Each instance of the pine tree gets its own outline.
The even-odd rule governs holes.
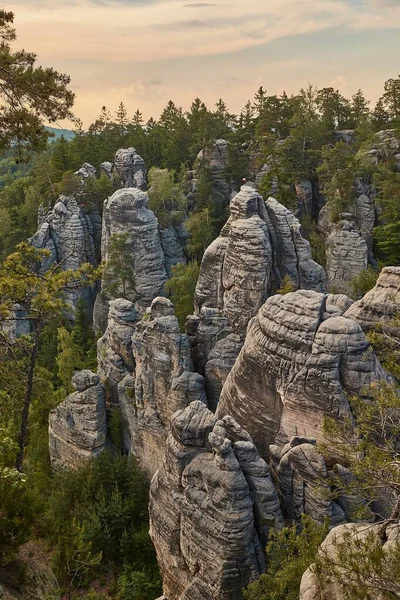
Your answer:
[[[43,119],[52,122],[72,116],[70,111],[74,100],[74,94],[66,88],[71,81],[67,75],[61,74],[51,68],[36,67],[36,55],[22,50],[15,52],[11,51],[11,43],[15,41],[17,35],[12,27],[14,17],[13,13],[0,9],[0,62],[2,66],[0,74],[0,151],[10,148],[16,151],[19,159],[23,158],[28,152],[42,150],[46,147],[49,136],[42,123]]]

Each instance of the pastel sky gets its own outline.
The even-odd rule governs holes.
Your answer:
[[[332,85],[348,96],[361,87],[369,99],[375,102],[382,93],[383,82],[390,77],[397,77],[400,71],[400,0],[68,0],[6,0],[5,8],[14,11],[19,46],[37,53],[41,64],[51,66],[70,75],[76,96],[75,112],[87,125],[99,114],[102,104],[114,112],[122,99],[131,114],[139,107],[145,117],[157,117],[170,98],[186,110],[197,95],[211,107],[221,96],[233,112],[238,111],[262,84],[270,93],[293,93],[310,82],[320,87]]]

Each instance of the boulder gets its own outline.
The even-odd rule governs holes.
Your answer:
[[[73,386],[76,391],[68,396],[63,402],[50,412],[49,419],[49,442],[50,458],[53,469],[64,467],[72,468],[77,467],[84,461],[96,456],[105,449],[107,428],[106,421],[106,409],[105,388],[98,375],[90,371],[86,370],[75,374],[72,379]]]
[[[117,150],[114,160],[114,165],[112,171],[115,180],[114,183],[120,188],[131,188],[136,187],[142,190],[146,190],[146,181],[147,169],[144,161],[137,153],[135,148],[131,147],[131,148]],[[106,173],[108,169],[107,164],[103,162],[103,169]]]

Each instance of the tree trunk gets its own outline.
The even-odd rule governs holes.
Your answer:
[[[35,331],[28,372],[27,379],[24,403],[22,414],[21,425],[18,443],[19,448],[16,463],[16,469],[21,473],[23,463],[28,427],[29,412],[32,398],[34,376],[39,342],[39,332]]]

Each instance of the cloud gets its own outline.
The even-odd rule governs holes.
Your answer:
[[[216,3],[196,2],[197,3],[192,3],[183,5],[184,8],[201,8],[214,7],[218,5]]]
[[[246,95],[258,76],[271,89],[295,78],[303,85],[314,78],[314,71],[296,76],[296,66],[289,64],[298,59],[297,41],[321,36],[312,58],[314,67],[326,72],[325,85],[339,73],[348,76],[340,65],[322,64],[319,49],[325,47],[325,36],[330,32],[347,33],[355,38],[361,32],[400,28],[400,0],[248,0],[217,0],[213,2],[187,2],[180,0],[5,0],[6,8],[15,11],[18,45],[38,54],[39,60],[71,75],[72,85],[85,94],[84,111],[97,113],[101,95],[121,99],[125,93],[135,102],[162,96],[172,97],[180,104],[187,94],[224,96],[224,87],[230,77],[237,77],[236,85]],[[291,48],[292,55],[280,59],[286,65],[275,66],[269,57],[269,48],[279,43],[284,53]],[[254,60],[265,64],[257,75],[250,73]],[[342,52],[340,42],[333,56],[333,62]],[[243,60],[238,68],[238,58],[248,56],[247,64]],[[364,50],[354,42],[354,52]],[[265,78],[273,73],[271,85]],[[381,51],[380,44],[376,44],[376,54]],[[398,56],[398,48],[391,53]],[[383,56],[382,64],[389,62]]]

